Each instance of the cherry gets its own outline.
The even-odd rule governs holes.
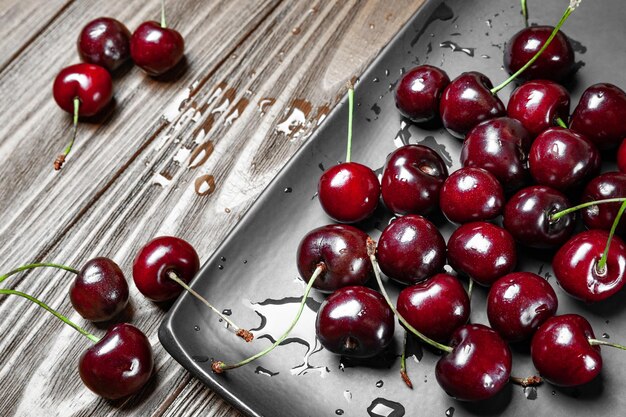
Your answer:
[[[485,222],[475,222],[462,225],[453,232],[449,239],[447,247],[449,265],[457,271],[467,275],[474,281],[485,286],[490,286],[499,278],[513,271],[517,262],[517,254],[514,239],[508,231],[498,226]]]
[[[115,19],[107,17],[102,17],[91,21],[82,29],[77,42],[78,53],[83,61],[102,66],[112,73],[130,58],[130,40],[131,34],[124,24]]]
[[[422,216],[416,215],[407,215],[395,220],[385,228],[380,237],[377,249],[377,258],[383,272],[391,278],[405,284],[413,284],[423,280],[441,271],[445,263],[445,242],[436,226]]]
[[[586,89],[572,115],[570,128],[583,135],[593,142],[601,149],[605,149],[618,146],[626,136],[626,126],[624,122],[626,118],[626,93],[617,86],[606,83],[592,85]]]
[[[621,143],[618,150],[617,157],[617,165],[620,172],[626,172],[626,139],[624,139]]]
[[[493,87],[492,83],[484,74],[477,72],[465,72],[451,82],[444,91],[440,103],[440,114],[445,127],[454,137],[463,138],[476,125],[486,120],[506,115],[505,106],[499,98],[490,91]]]
[[[417,123],[421,123],[430,121],[438,117],[439,113],[439,105],[442,94],[444,90],[450,82],[448,75],[441,69],[428,65],[420,65],[410,70],[402,77],[395,90],[395,100],[396,106],[402,115]]]
[[[497,280],[490,289],[487,299],[487,314],[491,327],[500,334],[503,339],[509,342],[519,342],[530,338],[541,324],[556,313],[558,306],[558,299],[552,287],[545,279],[533,273],[525,272],[514,272],[506,275]]]
[[[431,148],[421,145],[407,145],[397,149],[388,157],[384,170],[381,183],[381,191],[383,200],[388,209],[399,215],[410,214],[425,214],[430,212],[438,206],[440,188],[448,175],[448,170],[442,158]]]
[[[528,159],[530,173],[537,183],[549,186],[561,191],[572,190],[580,186],[599,172],[601,161],[599,152],[593,143],[583,136],[570,130],[559,127],[553,127],[540,134],[532,144]]]
[[[471,221],[488,220],[495,218],[501,213],[505,202],[503,189],[496,177],[484,169],[472,167],[464,167],[451,174],[446,180],[441,188],[439,204],[442,212],[451,222],[464,223]]]
[[[574,51],[567,37],[560,30],[549,45],[541,55],[523,74],[520,78],[529,79],[545,79],[559,81],[571,73],[574,67]],[[510,74],[514,73],[524,66],[540,49],[555,29],[551,26],[533,26],[522,29],[513,36],[506,45],[504,53],[504,67]]]
[[[331,292],[346,286],[363,285],[372,275],[372,269],[367,250],[367,234],[356,228],[348,225],[328,225],[310,231],[301,241],[297,253],[297,266],[300,275],[307,283],[320,263],[325,264],[325,269],[319,277],[313,287],[324,292]]]
[[[619,198],[626,196],[626,174],[621,172],[607,172],[591,180],[585,187],[581,199],[583,203],[606,199]],[[592,205],[582,210],[582,219],[587,228],[592,229],[610,230],[619,210],[620,204],[617,200],[615,203]],[[617,227],[617,233],[622,235],[626,234],[626,221],[621,221]]]
[[[463,166],[482,168],[488,171],[498,179],[506,192],[516,191],[528,181],[528,170],[526,165],[527,153],[531,145],[532,137],[519,121],[506,117],[489,120],[478,125],[467,135],[462,147],[460,159]]]
[[[149,379],[152,373],[154,361],[151,346],[147,337],[138,328],[126,323],[122,323],[111,327],[102,339],[83,353],[79,360],[79,370],[81,378],[86,386],[98,395],[108,399],[118,399],[135,393],[141,389]]]
[[[570,202],[564,194],[552,188],[538,185],[524,188],[511,197],[505,206],[503,214],[503,225],[517,241],[529,247],[544,249],[560,247],[572,234],[575,224],[575,217],[570,213],[555,218],[554,214],[570,207]]]
[[[544,131],[558,124],[563,127],[569,116],[570,102],[570,97],[568,91],[560,85],[548,80],[535,80],[524,83],[520,86],[512,93],[507,106],[507,112],[508,116],[521,122],[524,127],[532,136],[536,137]]]
[[[397,305],[397,311],[416,329],[427,337],[440,342],[447,342],[455,330],[468,322],[470,311],[470,302],[468,294],[458,279],[448,274],[439,273],[427,280],[413,285],[402,290],[398,296]]]
[[[392,311],[387,305],[383,297],[377,292],[369,288],[360,286],[343,287],[336,291],[323,302],[318,311],[315,328],[317,337],[322,345],[328,350],[336,354],[358,358],[372,357],[381,352],[392,341],[394,330],[394,316]]]

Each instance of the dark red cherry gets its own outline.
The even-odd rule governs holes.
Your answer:
[[[572,115],[570,127],[573,130],[582,134],[602,149],[617,147],[626,136],[626,102],[626,93],[617,86],[606,83],[592,85],[586,89]]]
[[[316,280],[312,287],[325,292],[332,292],[342,287],[358,285],[363,285],[373,274],[371,263],[367,251],[367,243],[368,235],[356,228],[348,225],[328,225],[313,230],[302,239],[298,248],[297,257],[297,266],[300,275],[307,283],[319,264],[322,263],[327,267]]]
[[[442,158],[431,148],[421,145],[407,145],[397,149],[388,158],[384,170],[381,182],[381,192],[383,200],[388,209],[399,215],[410,214],[425,214],[430,212],[438,206],[440,189],[448,174],[447,168]]]
[[[185,241],[176,237],[164,236],[155,238],[141,249],[134,261],[133,268],[133,278],[136,286],[143,295],[154,301],[165,301],[175,298],[184,288],[167,276],[171,270],[184,282],[189,283],[199,269],[199,258],[193,247]]]
[[[377,259],[383,272],[389,277],[404,284],[413,284],[423,280],[441,271],[445,263],[445,242],[436,226],[422,216],[416,215],[406,215],[394,221],[386,227],[379,239],[377,249]]]
[[[506,117],[501,117],[484,122],[476,126],[467,136],[462,146],[460,159],[463,166],[482,168],[494,175],[502,185],[506,192],[511,192],[517,190],[527,183],[529,176],[527,166],[527,154],[531,144],[532,137],[519,121]]]
[[[581,199],[581,203],[613,198],[626,197],[626,173],[618,172],[608,172],[598,176],[593,179],[585,186]],[[616,217],[620,207],[620,203],[605,203],[592,206],[582,209],[582,218],[586,227],[590,229],[610,230]],[[626,235],[626,219],[621,219],[616,230],[618,234]]]
[[[358,163],[351,162],[339,164],[330,168],[323,173],[318,184],[318,195],[320,203],[325,212],[334,220],[343,223],[353,223],[361,221],[369,217],[375,211],[380,195],[380,185],[376,175],[370,168]]]
[[[513,271],[517,262],[517,254],[514,239],[505,229],[487,222],[474,222],[462,225],[454,231],[448,241],[447,250],[448,262],[456,271],[467,275],[476,282],[485,286],[490,286],[499,278]]]
[[[99,65],[111,72],[118,68],[130,58],[130,40],[131,34],[124,24],[115,19],[107,17],[102,17],[91,21],[83,28],[79,36],[77,43],[78,52],[82,60],[86,62]]]
[[[512,365],[512,357],[509,347],[495,331],[481,324],[467,324],[456,330],[451,339],[452,352],[444,355],[437,363],[435,373],[438,383],[448,395],[464,401],[475,401],[487,399],[498,393],[509,381]]]
[[[129,290],[127,282],[122,271],[116,263],[110,259],[101,257],[89,260],[80,271],[69,289],[70,300],[75,310],[85,319],[95,322],[110,320],[126,307],[129,297]]]
[[[559,81],[563,79],[572,72],[574,65],[574,51],[566,35],[559,31],[548,47],[538,58],[520,77],[527,80],[532,79],[545,79]],[[504,67],[511,74],[515,73],[529,61],[541,48],[550,36],[555,27],[549,26],[530,26],[519,31],[507,42],[504,53]]]
[[[448,274],[439,273],[425,281],[417,283],[402,290],[398,296],[397,309],[400,315],[407,320],[409,324],[426,336],[436,341],[447,342],[457,328],[467,323],[470,313],[470,302],[469,297],[465,289],[458,279]]]
[[[567,122],[569,117],[570,103],[570,96],[567,90],[563,86],[548,80],[535,80],[524,83],[520,86],[512,93],[507,106],[507,112],[508,116],[521,122],[524,127],[532,136],[536,137],[548,128],[556,126],[557,119]]]
[[[626,172],[626,139],[622,140],[622,141],[618,150],[617,157],[617,165],[620,172]]]
[[[446,129],[454,136],[462,139],[470,130],[483,121],[506,115],[505,106],[497,96],[491,93],[492,83],[485,75],[478,72],[465,72],[452,81],[444,91],[440,103],[440,115]]]
[[[410,70],[402,77],[395,90],[395,98],[396,106],[402,115],[418,123],[428,122],[438,117],[440,100],[443,91],[450,82],[448,75],[442,70],[436,67],[428,65],[420,65]]]
[[[551,219],[551,215],[571,207],[570,202],[564,194],[552,188],[545,186],[530,186],[519,191],[508,200],[503,213],[503,225],[518,242],[530,247],[543,249],[548,248],[556,248],[565,242],[572,235],[575,224],[575,214],[568,214],[555,220]]]
[[[589,303],[601,301],[615,294],[624,286],[626,270],[626,245],[617,235],[612,238],[605,268],[601,269],[598,264],[604,252],[609,236],[608,232],[600,230],[588,230],[575,235],[560,248],[555,255],[552,264],[555,276],[563,290],[574,297]]]
[[[316,322],[316,335],[322,345],[328,350],[336,354],[358,358],[372,357],[381,352],[392,341],[394,330],[394,315],[381,294],[369,288],[360,286],[342,287],[333,293],[323,302],[318,311]]]
[[[80,63],[62,69],[56,77],[53,86],[53,95],[56,102],[63,110],[74,115],[74,99],[79,97],[80,103],[78,114],[81,116],[92,116],[100,112],[110,102],[113,95],[111,76],[106,69],[98,65],[84,63]]]
[[[133,62],[151,76],[157,76],[163,74],[174,67],[182,59],[184,52],[184,40],[180,33],[173,29],[164,27],[154,21],[149,21],[141,24],[132,35],[130,43],[130,51]]]
[[[439,204],[442,212],[450,221],[457,223],[464,223],[472,221],[489,220],[495,218],[501,213],[505,201],[503,188],[497,179],[489,172],[481,168],[469,167],[464,167],[452,173],[446,180],[441,188]]]
[[[550,318],[538,329],[533,338],[531,345],[531,356],[534,365],[544,379],[555,385],[567,387],[581,385],[591,381],[599,374],[602,368],[602,360],[599,346],[593,346],[589,343],[589,339],[596,339],[593,330],[588,321],[581,316],[574,314],[567,314]]]
[[[122,323],[111,327],[100,341],[85,351],[79,359],[79,370],[80,376],[86,386],[99,396],[109,399],[118,399],[135,393],[141,389],[151,377],[153,366],[153,355],[149,340],[138,328],[126,323]]]
[[[601,161],[599,152],[595,145],[583,136],[571,130],[558,127],[553,127],[540,134],[532,144],[528,159],[530,173],[537,183],[551,187],[561,191],[567,191],[580,187],[591,178],[599,173]]]
[[[558,299],[552,287],[545,279],[533,273],[525,272],[514,272],[500,278],[491,286],[487,299],[487,314],[491,327],[501,335],[503,339],[509,342],[519,342],[530,338],[541,324],[556,313],[558,306]]]

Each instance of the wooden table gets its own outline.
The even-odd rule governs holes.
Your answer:
[[[131,279],[132,260],[141,246],[157,235],[177,235],[192,243],[205,261],[282,167],[306,140],[345,92],[346,81],[360,74],[424,0],[317,1],[275,0],[180,0],[167,2],[168,25],[180,31],[186,40],[186,62],[164,80],[154,80],[134,66],[115,77],[115,106],[98,119],[80,124],[78,141],[62,172],[53,172],[53,161],[69,139],[71,118],[57,107],[51,96],[52,81],[62,67],[78,62],[75,44],[79,31],[90,19],[112,15],[134,30],[143,20],[159,19],[159,1],[37,0],[0,0],[0,86],[3,98],[0,104],[0,243],[0,267],[3,272],[26,262],[47,261],[77,266],[96,256],[111,256],[124,271],[131,287],[131,307],[123,317],[147,333],[155,350],[155,376],[139,394],[113,403],[99,398],[84,387],[77,373],[77,359],[88,344],[85,338],[23,299],[0,297],[0,387],[0,414],[25,416],[149,415],[234,416],[241,415],[191,376],[166,353],[157,340],[157,330],[166,310],[140,296]],[[40,269],[8,279],[3,285],[36,295],[95,334],[103,335],[107,326],[88,323],[72,310],[67,293],[72,274]]]

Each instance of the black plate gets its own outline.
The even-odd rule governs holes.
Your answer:
[[[314,293],[297,327],[285,344],[255,363],[220,376],[211,373],[211,357],[232,363],[259,351],[282,332],[295,312],[304,287],[297,274],[294,256],[300,239],[311,229],[329,223],[315,196],[321,170],[344,158],[347,115],[345,99],[280,173],[193,281],[194,289],[222,308],[231,309],[234,322],[256,329],[257,341],[246,345],[226,330],[204,306],[185,293],[174,305],[160,328],[159,339],[171,355],[194,375],[249,416],[398,416],[491,415],[524,416],[623,415],[626,404],[623,389],[626,379],[621,371],[626,361],[623,352],[603,348],[605,366],[601,376],[588,386],[575,389],[561,389],[545,384],[536,390],[510,386],[491,401],[476,404],[460,403],[441,391],[433,375],[437,354],[413,346],[407,366],[416,388],[409,390],[399,378],[399,355],[402,332],[396,327],[396,342],[383,357],[361,364],[350,363],[323,350],[314,336],[315,312],[324,296]],[[501,67],[503,43],[522,27],[518,0],[443,1],[429,0],[415,15],[362,76],[356,90],[353,160],[375,168],[383,166],[387,154],[404,143],[421,143],[433,147],[448,162],[451,171],[459,167],[460,143],[440,129],[425,130],[404,122],[395,110],[392,89],[403,71],[424,62],[442,67],[452,78],[464,71],[477,70],[487,74],[496,84],[507,76]],[[623,85],[626,63],[623,0],[605,0],[598,3],[585,0],[563,28],[574,41],[579,69],[569,85],[574,106],[586,86],[600,81]],[[559,289],[551,275],[550,258],[524,257],[519,269],[541,273],[555,287],[560,301],[559,313],[579,312],[591,321],[597,336],[626,341],[626,313],[621,301],[624,291],[601,305],[588,306],[570,299]],[[557,22],[568,1],[530,1],[531,22],[550,24]],[[514,375],[529,375],[534,373],[527,346],[514,346]],[[473,301],[472,322],[487,323],[484,302],[486,290],[477,289]],[[389,220],[381,210],[377,218],[364,227],[376,239]],[[499,94],[505,103],[512,89],[511,85]],[[451,227],[441,222],[444,237],[450,236]],[[390,291],[394,297],[399,288],[389,282]]]

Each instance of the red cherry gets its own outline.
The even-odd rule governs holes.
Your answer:
[[[430,121],[438,117],[439,113],[439,105],[442,93],[450,82],[448,75],[441,69],[428,65],[420,65],[410,70],[402,77],[395,90],[395,98],[396,106],[402,115],[417,123],[421,123]]]
[[[104,68],[98,65],[83,63],[70,66],[61,70],[55,79],[53,87],[53,96],[58,105],[65,111],[74,115],[74,99],[78,98],[80,102],[78,113],[81,116],[92,116],[100,112],[111,101],[112,95],[112,80],[108,71]]]
[[[622,198],[626,196],[626,174],[619,172],[608,172],[598,176],[593,179],[586,185],[581,198],[581,203],[589,202],[613,198]],[[582,214],[583,222],[588,229],[593,229],[610,230],[617,215],[621,204],[617,202],[593,205],[583,209]],[[626,234],[626,219],[621,219],[616,229],[618,234]]]
[[[154,21],[149,21],[141,24],[132,35],[130,43],[130,51],[133,62],[151,76],[160,76],[177,65],[184,55],[184,40],[180,33],[173,29],[164,27],[160,24]]]
[[[618,168],[620,172],[626,172],[626,139],[622,140],[622,141],[617,154],[617,162]]]
[[[507,106],[507,112],[508,116],[521,122],[525,129],[533,136],[537,136],[550,127],[554,127],[557,123],[557,119],[567,122],[569,117],[570,101],[570,97],[568,91],[560,85],[548,80],[537,80],[524,83],[512,93]]]
[[[130,40],[131,34],[124,24],[115,19],[107,17],[102,17],[91,21],[82,29],[77,42],[77,46],[79,54],[82,60],[86,62],[99,65],[110,71],[114,71],[127,61],[130,57]]]

